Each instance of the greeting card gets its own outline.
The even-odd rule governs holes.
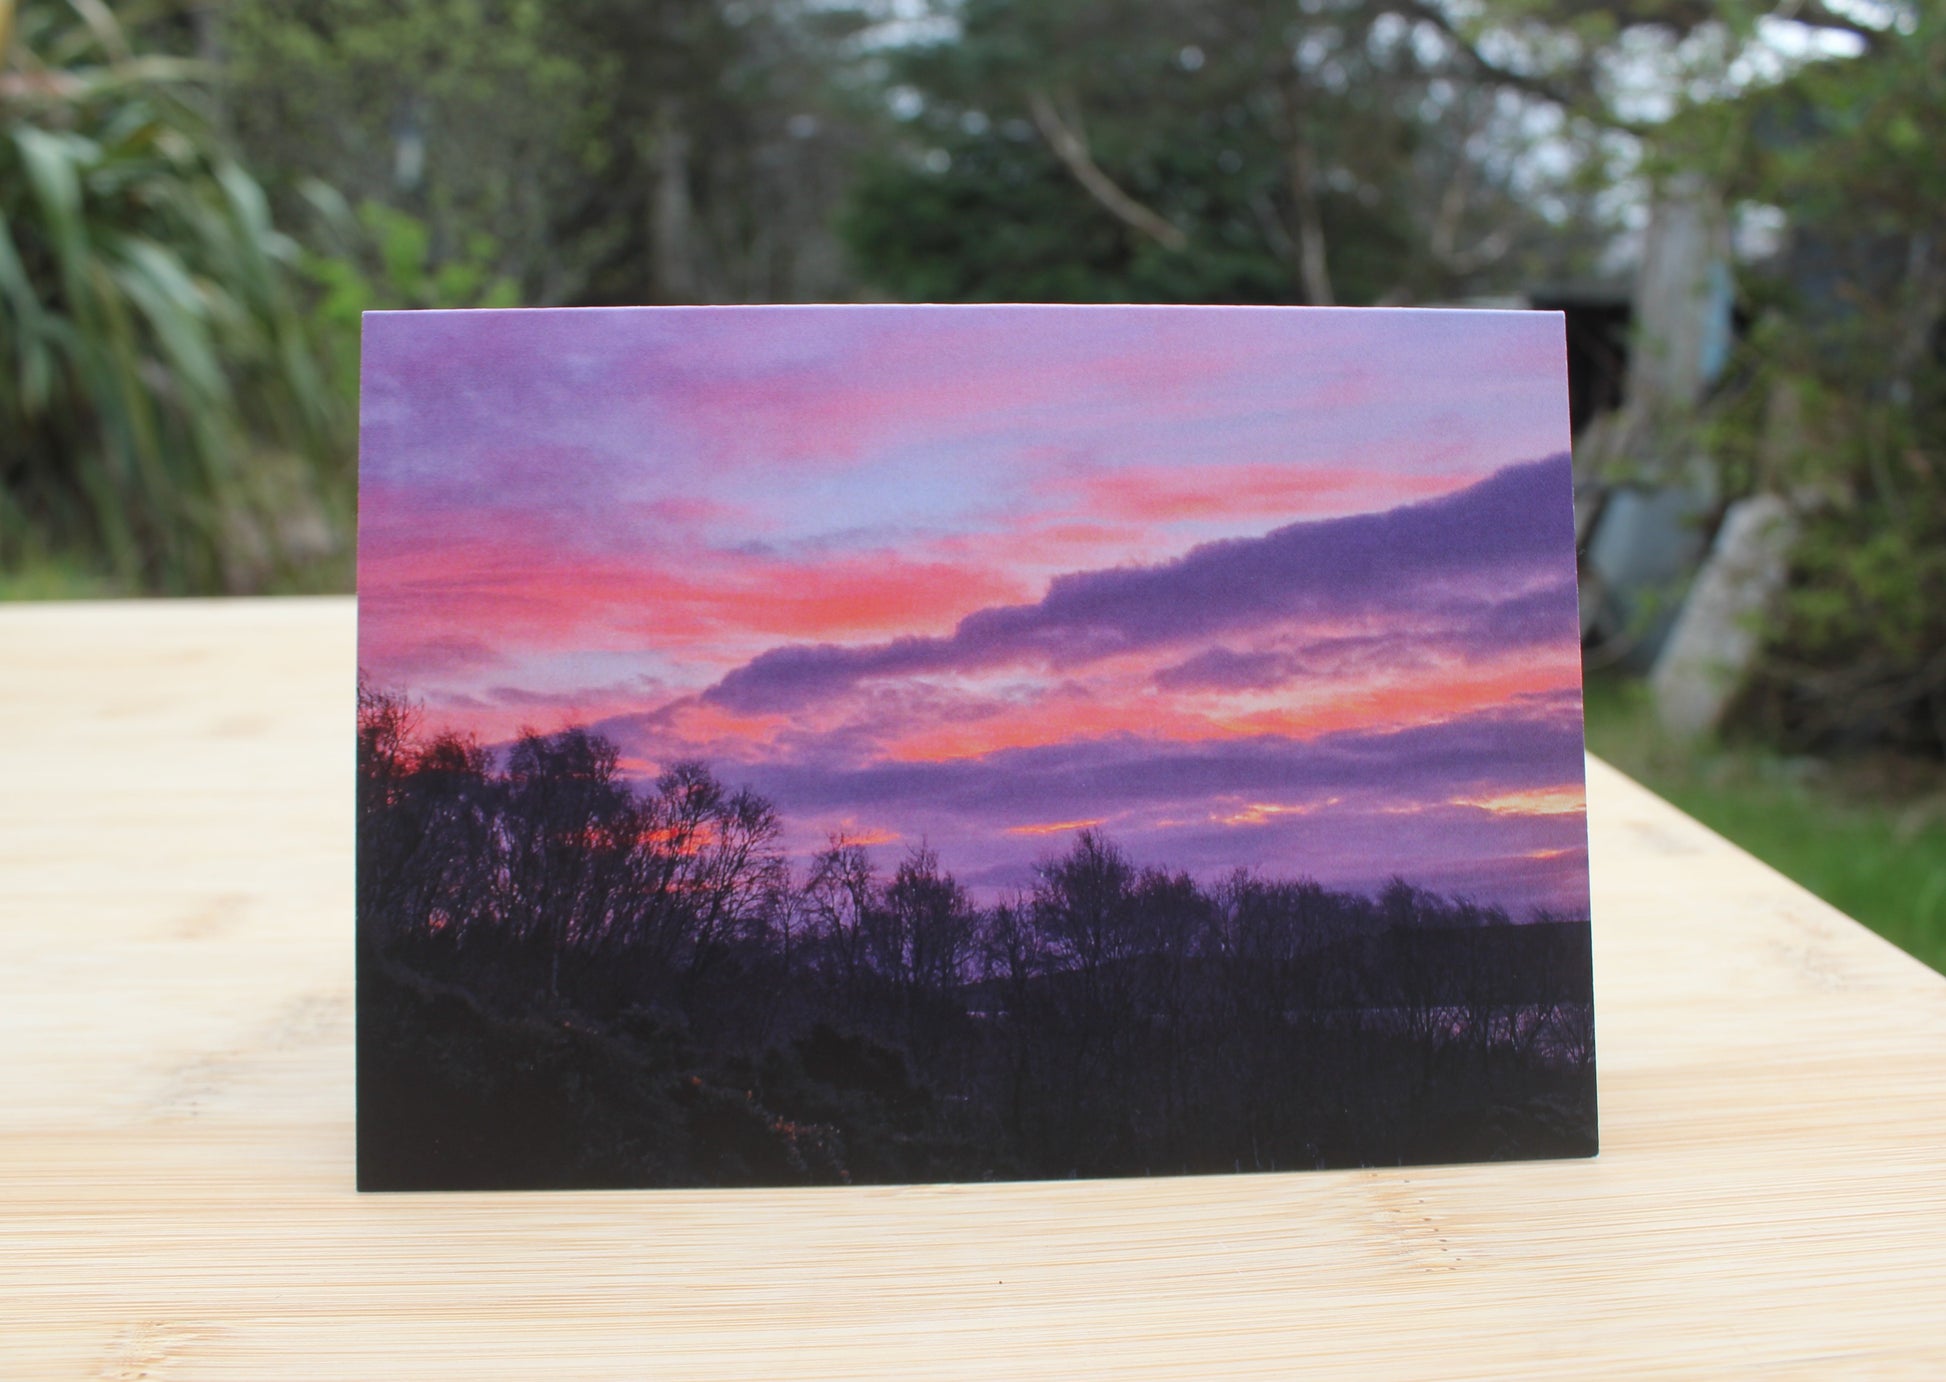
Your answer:
[[[1544,313],[1240,308],[863,306],[378,313],[366,318],[361,472],[357,890],[359,1173],[364,1188],[721,1187],[1222,1173],[1592,1154],[1596,1137],[1580,672],[1562,321]]]

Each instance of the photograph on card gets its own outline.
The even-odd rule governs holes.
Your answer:
[[[358,1175],[363,1189],[709,1188],[1220,1174],[1592,1155],[1597,1139],[1579,639],[1563,325],[1554,313],[1240,308],[851,306],[374,313],[365,320],[360,487],[357,790]]]

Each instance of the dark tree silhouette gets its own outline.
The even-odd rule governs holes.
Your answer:
[[[1586,920],[1538,916],[1529,923],[1395,879],[1375,898],[1240,871],[1214,884],[1136,861],[1095,828],[1043,862],[1028,893],[980,907],[925,843],[881,874],[864,844],[839,836],[794,878],[772,804],[693,762],[674,764],[644,788],[623,775],[616,746],[583,728],[522,733],[499,759],[471,739],[424,735],[407,699],[360,684],[358,735],[360,1176],[366,1187],[713,1185],[1197,1172],[1586,1153],[1594,1150],[1593,1037]]]

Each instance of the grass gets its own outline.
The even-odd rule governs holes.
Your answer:
[[[41,556],[22,557],[8,552],[5,564],[0,566],[0,604],[13,601],[106,598],[133,593],[102,574],[84,569],[78,562]]]
[[[1888,759],[1836,761],[1788,757],[1732,743],[1679,744],[1660,731],[1642,683],[1597,675],[1587,688],[1587,728],[1589,749],[1686,812],[1931,966],[1946,972],[1946,771],[1935,765]]]

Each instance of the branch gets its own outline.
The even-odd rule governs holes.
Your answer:
[[[1055,155],[1097,203],[1129,227],[1149,237],[1171,251],[1186,249],[1188,237],[1181,229],[1122,190],[1095,162],[1084,139],[1062,119],[1053,102],[1037,91],[1029,96],[1029,106],[1035,125]]]
[[[1863,39],[1868,48],[1876,49],[1886,39],[1887,31],[1863,24],[1831,9],[1821,0],[1790,0],[1775,11],[1775,17],[1794,21],[1815,28],[1839,30]]]
[[[1649,128],[1637,122],[1626,121],[1608,112],[1592,113],[1583,98],[1544,77],[1518,71],[1492,61],[1431,0],[1395,0],[1396,13],[1428,23],[1456,46],[1467,62],[1488,82],[1523,92],[1574,113],[1585,115],[1608,127],[1629,133],[1644,134]]]

